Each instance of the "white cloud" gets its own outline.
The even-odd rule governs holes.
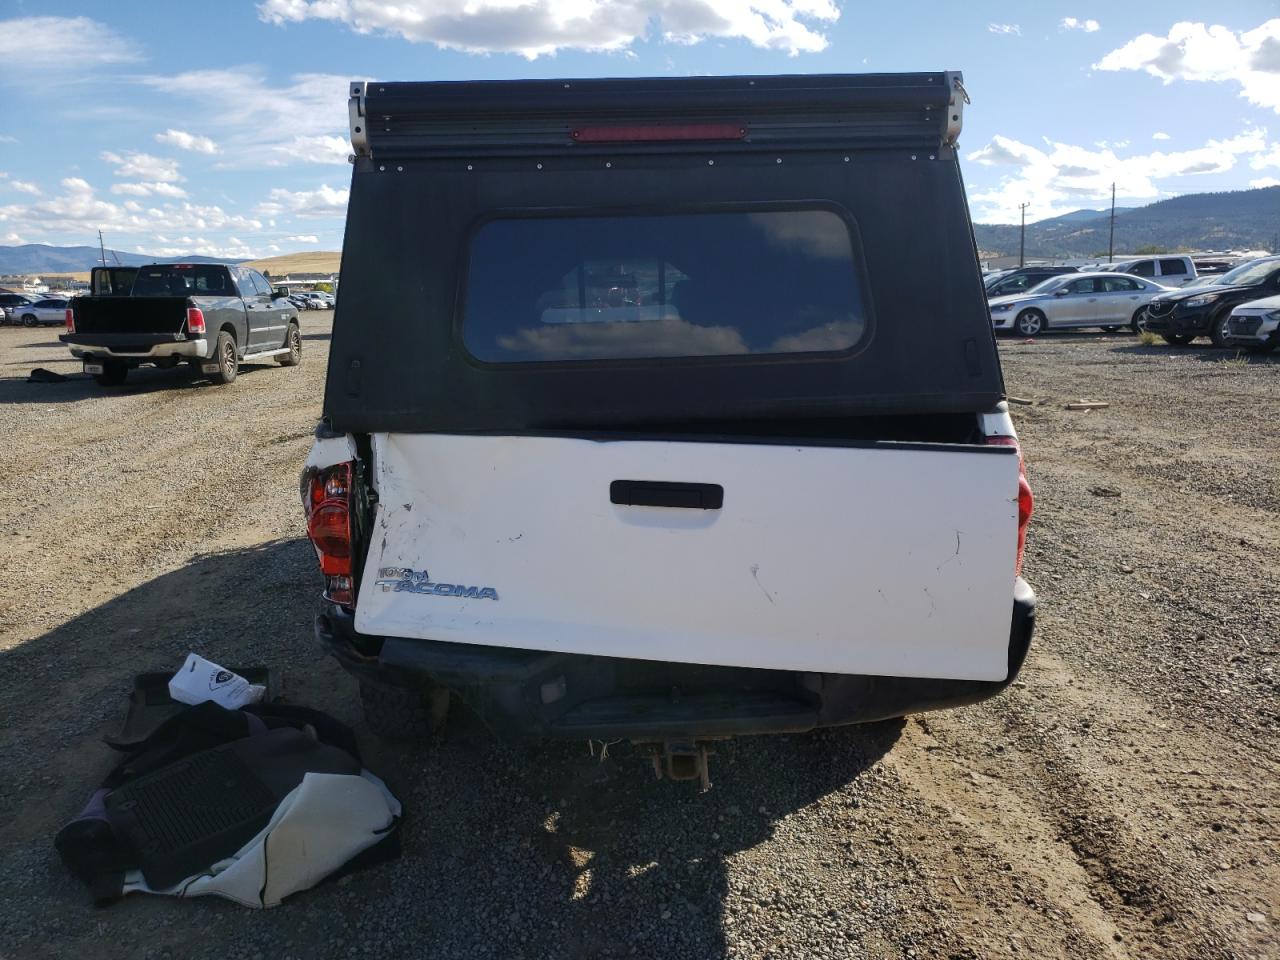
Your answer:
[[[315,244],[319,242],[318,236],[314,235],[292,235],[284,238],[285,242]]]
[[[334,74],[299,74],[283,85],[272,85],[261,68],[252,65],[229,68],[196,70],[169,76],[152,75],[141,78],[143,84],[168,97],[175,97],[195,103],[201,111],[202,125],[217,135],[213,138],[223,158],[218,164],[219,168],[235,169],[283,166],[298,163],[345,163],[350,150],[346,134],[347,122],[348,77]]]
[[[1097,32],[1100,28],[1099,22],[1095,19],[1079,19],[1075,17],[1064,17],[1060,23],[1060,28],[1067,30],[1079,30],[1088,33]]]
[[[404,0],[390,5],[358,0],[264,0],[257,5],[261,19],[277,25],[314,19],[340,22],[359,33],[391,34],[409,40],[472,53],[517,53],[531,59],[565,50],[626,52],[634,43],[654,37],[670,43],[693,44],[712,38],[741,39],[762,48],[786,51],[790,55],[824,50],[828,43],[824,30],[841,15],[835,0],[571,0]]]
[[[1012,35],[1021,36],[1022,31],[1020,25],[1015,24],[989,23],[987,27],[988,32],[1000,35]]]
[[[31,195],[39,196],[42,192],[38,186],[32,183],[24,181],[8,179],[8,174],[2,175],[6,181],[5,186],[14,190]]]
[[[26,82],[49,73],[79,72],[102,65],[137,61],[140,56],[134,44],[104,24],[86,17],[31,16],[0,21],[0,76],[10,82]]]
[[[1113,181],[1118,195],[1128,199],[1150,199],[1170,192],[1158,186],[1157,181],[1192,175],[1224,173],[1234,168],[1241,156],[1266,150],[1265,130],[1251,129],[1224,141],[1209,140],[1204,146],[1184,151],[1161,152],[1121,157],[1110,147],[1097,149],[1050,141],[1045,150],[997,134],[985,147],[968,154],[967,159],[987,167],[1010,167],[1014,169],[992,189],[970,193],[976,219],[983,222],[1016,222],[1020,202],[1029,202],[1028,219],[1054,216],[1109,197]]]
[[[211,155],[218,152],[218,148],[215,142],[210,138],[171,128],[154,136],[156,142],[173,146],[183,150]]]
[[[13,136],[9,135],[0,135],[0,143],[17,143],[19,142],[17,138]]]
[[[1257,170],[1264,169],[1268,167],[1280,167],[1280,143],[1273,144],[1265,151],[1254,155],[1250,160],[1250,164],[1251,168]]]
[[[1251,103],[1280,112],[1280,18],[1270,20],[1253,30],[1238,33],[1225,26],[1186,22],[1176,23],[1165,37],[1144,33],[1103,57],[1093,68],[1107,71],[1142,70],[1168,84],[1177,79],[1194,82],[1230,82],[1238,85],[1242,96]]]
[[[291,191],[281,188],[271,189],[267,200],[260,204],[256,211],[259,215],[273,217],[289,213],[301,218],[339,218],[345,216],[349,191],[322,185],[314,191]]]
[[[1248,181],[1251,188],[1264,188],[1280,186],[1280,179],[1272,177],[1266,177]]]
[[[115,166],[115,176],[120,177],[129,177],[152,181],[174,182],[184,179],[179,172],[179,165],[177,161],[167,158],[162,158],[140,152],[128,151],[123,155],[110,151],[105,151],[100,154],[102,160]]]
[[[1152,134],[1152,140],[1166,141],[1171,139],[1170,135],[1161,131],[1159,131]]]
[[[114,184],[110,189],[113,194],[135,196],[161,196],[173,198],[184,198],[188,195],[183,189],[171,183],[155,181],[157,182],[142,182]]]
[[[279,159],[271,165],[283,165],[290,160],[311,163],[346,163],[352,150],[350,142],[345,136],[316,135],[318,136],[296,136],[289,143],[278,145],[275,149]]]
[[[0,205],[0,228],[20,230],[24,236],[64,243],[67,238],[93,236],[99,228],[124,240],[130,237],[158,238],[166,233],[240,231],[247,234],[260,232],[264,226],[260,220],[229,213],[215,205],[202,205],[184,201],[145,206],[132,198],[119,203],[99,198],[90,184],[81,177],[69,177],[61,180],[61,195],[24,204]]]

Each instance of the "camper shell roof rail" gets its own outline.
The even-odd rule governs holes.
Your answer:
[[[837,149],[847,145],[928,150],[955,144],[961,129],[966,94],[959,71],[902,74],[758,76],[673,78],[435,82],[351,82],[349,108],[351,141],[356,155],[389,160],[432,157],[604,153],[617,150],[619,141],[584,142],[580,130],[648,125],[647,143],[628,142],[628,149],[665,152]],[[734,126],[737,136],[688,137],[689,125]],[[670,139],[662,138],[663,127],[674,131]]]

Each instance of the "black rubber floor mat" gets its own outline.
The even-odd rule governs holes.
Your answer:
[[[359,773],[359,764],[346,752],[320,743],[295,728],[273,730],[190,756],[112,791],[105,800],[107,816],[123,841],[135,854],[147,884],[156,889],[168,888],[232,855],[264,828],[281,800],[300,783],[306,772]]]

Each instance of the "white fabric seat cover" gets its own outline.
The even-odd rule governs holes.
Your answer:
[[[307,772],[301,784],[282,800],[267,826],[232,857],[213,865],[209,871],[189,878],[169,889],[150,889],[140,871],[132,871],[126,876],[124,891],[186,897],[217,895],[254,908],[274,907],[291,894],[310,888],[383,838],[401,812],[401,806],[382,781],[367,771],[358,776]]]

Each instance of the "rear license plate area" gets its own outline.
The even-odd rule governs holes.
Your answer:
[[[104,365],[101,363],[94,363],[86,362],[83,366],[83,371],[85,374],[96,375],[104,373]]]

